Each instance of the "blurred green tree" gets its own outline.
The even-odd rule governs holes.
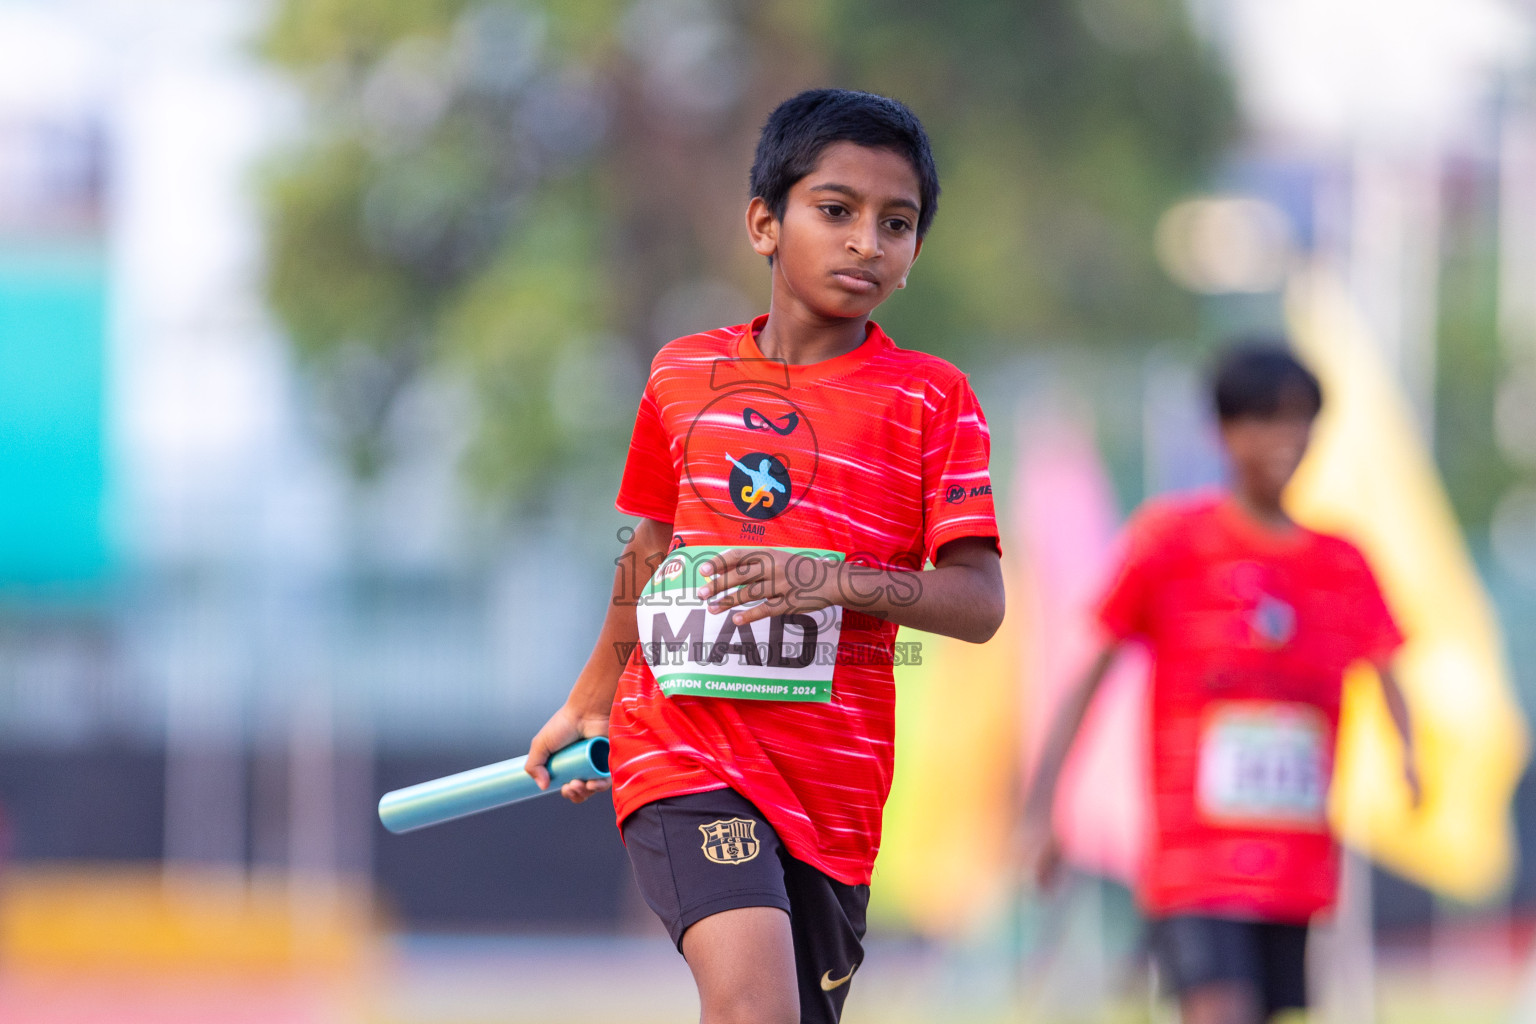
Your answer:
[[[1508,379],[1507,350],[1501,343],[1498,319],[1498,181],[1489,176],[1474,180],[1466,176],[1446,190],[1438,301],[1434,455],[1445,480],[1446,490],[1462,526],[1484,538],[1499,500],[1519,478],[1518,470],[1501,449],[1495,431],[1495,411],[1500,403],[1500,384]]]
[[[476,426],[468,468],[484,494],[521,501],[537,498],[551,474],[617,464],[645,364],[668,337],[746,316],[765,302],[767,275],[742,238],[746,175],[758,125],[775,103],[798,89],[826,83],[885,92],[910,102],[931,129],[945,186],[940,213],[913,284],[880,317],[898,339],[974,367],[1041,339],[1133,341],[1189,334],[1195,304],[1160,278],[1151,251],[1156,216],[1200,181],[1222,151],[1234,120],[1230,89],[1214,57],[1191,34],[1181,0],[955,0],[941,7],[912,0],[580,0],[281,0],[260,47],[301,89],[308,115],[301,139],[275,159],[265,186],[269,302],[324,396],[339,445],[365,480],[387,463],[402,395],[425,380],[467,382]]]

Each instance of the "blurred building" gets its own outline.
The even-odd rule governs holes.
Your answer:
[[[597,805],[577,815],[569,850],[543,851],[538,828],[495,822],[447,839],[468,889],[417,878],[445,849],[434,837],[385,841],[372,810],[382,788],[516,754],[563,693],[589,647],[607,584],[599,544],[574,527],[542,526],[508,546],[461,496],[456,459],[463,427],[451,390],[410,395],[410,445],[383,481],[356,487],[333,458],[300,376],[260,305],[260,242],[251,188],[294,117],[292,97],[256,63],[248,40],[268,9],[254,0],[199,4],[0,1],[0,399],[0,787],[19,862],[137,861],[272,868],[367,878],[376,864],[395,906],[423,920],[610,919],[618,910],[617,881],[562,907],[547,887],[494,884],[510,846],[538,871],[577,870],[595,856],[609,878],[623,882],[612,826]]]

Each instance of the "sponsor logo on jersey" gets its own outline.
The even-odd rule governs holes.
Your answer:
[[[789,471],[777,457],[760,452],[752,452],[738,459],[727,453],[725,457],[731,466],[727,484],[731,500],[738,512],[753,519],[772,519],[788,508],[791,500]]]
[[[750,430],[771,430],[781,436],[787,436],[794,432],[799,423],[799,413],[792,410],[776,420],[751,407],[745,407],[743,411],[743,423]]]
[[[698,827],[703,836],[702,850],[707,859],[718,864],[731,865],[745,863],[754,859],[760,851],[760,844],[755,835],[756,820],[733,818],[712,822]]]
[[[813,422],[787,395],[762,387],[740,387],[714,396],[693,417],[683,447],[683,470],[692,491],[717,515],[743,524],[743,536],[762,537],[759,524],[789,512],[815,484],[819,462],[818,440]],[[781,448],[771,442],[784,437]]]

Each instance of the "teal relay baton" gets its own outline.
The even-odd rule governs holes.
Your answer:
[[[575,780],[591,781],[609,778],[609,741],[603,737],[593,737],[568,746],[553,754],[546,765],[551,779],[548,790],[541,790],[525,770],[526,755],[389,792],[380,799],[378,810],[380,820],[389,831],[399,834],[556,792],[564,783]]]

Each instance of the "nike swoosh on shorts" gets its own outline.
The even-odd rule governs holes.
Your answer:
[[[832,979],[830,970],[824,973],[820,981],[821,990],[828,992],[833,991],[849,981],[857,969],[859,965],[855,965],[846,975],[838,979]]]

